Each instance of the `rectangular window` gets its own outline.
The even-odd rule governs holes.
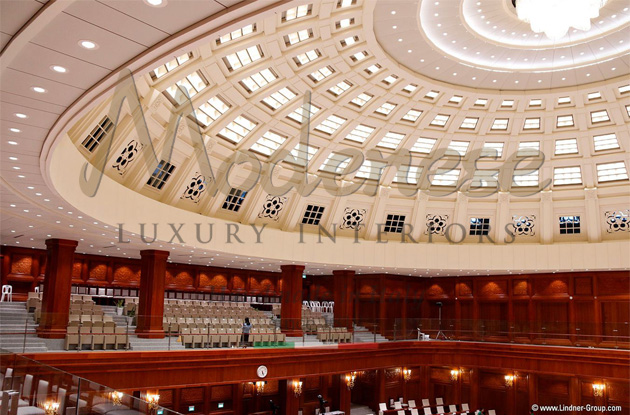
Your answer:
[[[560,139],[555,141],[555,155],[574,154],[578,153],[577,139],[573,138],[568,139]]]
[[[397,106],[398,105],[390,102],[385,102],[385,103],[381,105],[378,109],[375,110],[375,112],[386,116],[390,114]]]
[[[350,36],[352,37],[348,37],[340,41],[340,44],[344,47],[350,46],[358,42],[359,40],[358,36]]]
[[[587,93],[587,99],[590,100],[596,100],[601,98],[601,94],[602,93],[598,92]]]
[[[196,119],[205,127],[209,126],[213,122],[217,120],[220,116],[226,113],[229,109],[230,105],[219,96],[214,96],[205,103],[200,106],[195,113]]]
[[[351,55],[350,58],[353,62],[357,62],[361,61],[367,57],[368,55],[367,51],[360,51],[362,52],[358,52]]]
[[[537,107],[542,106],[542,100],[540,99],[530,99],[529,104],[530,107]]]
[[[352,87],[352,83],[346,80],[345,80],[341,82],[340,81],[337,85],[331,86],[327,91],[336,97],[340,96],[342,94]]]
[[[525,130],[536,129],[540,129],[540,118],[526,118],[524,124],[523,129]]]
[[[237,144],[246,136],[256,127],[257,123],[253,122],[241,115],[239,115],[218,133],[219,136],[235,144]]]
[[[285,161],[300,166],[306,166],[317,152],[318,148],[317,147],[309,146],[308,147],[304,144],[298,143],[295,148],[291,151],[291,155],[286,157]]]
[[[479,98],[475,101],[474,105],[476,106],[480,106],[482,107],[486,105],[488,101],[488,99],[483,98]]]
[[[452,140],[448,146],[447,150],[451,150],[446,154],[454,152],[461,156],[465,155],[469,146],[470,142]]]
[[[332,114],[321,123],[314,128],[319,131],[330,135],[334,134],[337,130],[339,128],[348,120],[346,119]]]
[[[479,119],[480,118],[466,117],[460,126],[461,129],[469,129],[473,130],[475,129]]]
[[[228,55],[223,58],[227,68],[231,71],[244,67],[258,60],[262,59],[263,53],[260,45],[255,45]]]
[[[622,162],[615,162],[611,163],[599,164],[596,166],[597,170],[598,182],[604,182],[620,180],[628,180],[628,175],[627,170],[625,164]]]
[[[476,170],[471,181],[471,189],[479,188],[484,187],[497,187],[498,183],[497,178],[499,174],[499,170]]]
[[[626,85],[618,87],[618,90],[620,94],[624,94],[630,92],[630,84]]]
[[[386,217],[386,221],[383,230],[386,233],[402,233],[404,228],[404,224],[406,216],[397,214],[388,214]]]
[[[172,175],[175,168],[175,166],[163,160],[161,160],[156,168],[147,182],[147,186],[148,185],[156,189],[161,190],[165,184],[169,179]]]
[[[514,103],[514,100],[503,100],[501,106],[502,108],[506,108],[513,107]]]
[[[371,65],[367,68],[363,70],[369,75],[371,75],[381,70],[382,68],[380,64],[374,64],[372,65]]]
[[[490,218],[470,218],[470,222],[469,235],[472,236],[484,235],[484,236],[489,234],[490,226]]]
[[[339,0],[337,4],[338,9],[339,8],[343,8],[350,7],[350,6],[355,5],[357,0]]]
[[[422,168],[418,166],[406,165],[401,165],[397,172],[396,176],[394,177],[393,182],[404,184],[418,184],[418,179],[422,171]]]
[[[435,126],[441,126],[441,127],[445,126],[448,121],[450,117],[449,115],[438,114],[431,122],[430,125]]]
[[[538,186],[539,182],[539,170],[529,171],[531,170],[518,170],[518,169],[514,171],[513,178],[513,186],[522,187],[533,187]]]
[[[494,121],[492,125],[491,130],[507,130],[509,121],[509,119],[505,118],[496,118],[498,119],[494,119]]]
[[[188,61],[192,58],[192,53],[186,53],[164,64],[153,70],[152,75],[154,79],[158,79],[182,65]]]
[[[558,167],[554,168],[554,185],[563,185],[578,184],[582,184],[581,171],[579,166],[575,166],[573,167]]]
[[[482,150],[482,154],[488,155],[492,155],[491,156],[495,154],[492,150],[496,150],[496,154],[498,158],[502,157],[503,147],[504,149],[504,143],[500,142],[485,142]]]
[[[571,102],[571,98],[567,96],[568,97],[562,97],[558,98],[557,104],[558,103],[560,105],[570,104]]]
[[[293,99],[298,95],[291,90],[290,88],[284,87],[265,98],[261,101],[273,110],[276,110],[284,105]]]
[[[310,15],[312,12],[312,3],[307,5],[302,5],[287,10],[282,13],[282,21],[285,22],[290,21],[304,17]]]
[[[392,74],[383,79],[382,82],[388,86],[394,84],[399,78],[397,75],[393,74]]]
[[[247,91],[251,93],[263,87],[276,80],[279,77],[269,68],[261,71],[243,79],[239,82]]]
[[[396,149],[404,138],[406,134],[402,134],[393,132],[388,132],[380,141],[376,146],[392,149]]]
[[[299,54],[293,58],[294,61],[298,67],[302,66],[311,62],[321,57],[321,53],[318,49],[315,49]]]
[[[222,205],[222,209],[223,209],[235,212],[239,211],[247,194],[247,192],[240,189],[232,188],[231,189],[224,202]]]
[[[613,149],[619,149],[619,144],[615,133],[611,133],[609,134],[599,135],[593,137],[594,143],[594,147],[595,151],[599,151]]]
[[[355,20],[354,18],[346,18],[338,21],[335,24],[336,29],[344,29],[354,24]]]
[[[599,111],[591,112],[591,119],[592,123],[596,123],[601,122],[610,121],[610,119],[607,111],[606,110],[603,110]]]
[[[450,103],[459,104],[463,99],[463,97],[461,96],[455,95],[451,97],[448,102]]]
[[[288,113],[287,117],[301,124],[307,120],[311,120],[315,114],[321,110],[321,108],[316,106],[312,104],[307,103],[297,108],[289,114]]]
[[[315,71],[308,75],[311,80],[316,83],[317,83],[328,77],[332,75],[335,71],[331,66],[325,66]]]
[[[520,142],[518,147],[517,154],[518,157],[531,156],[538,156],[540,149],[540,142],[536,141],[530,142]]]
[[[268,156],[272,155],[288,138],[271,131],[268,131],[253,144],[250,149],[252,150]]]
[[[217,45],[224,44],[236,39],[246,36],[256,31],[256,23],[250,24],[241,28],[221,36],[216,40]]]
[[[414,84],[409,84],[403,88],[403,92],[404,91],[408,93],[413,93],[418,87],[418,85]]]
[[[382,173],[383,169],[388,166],[386,162],[382,162],[369,160],[365,160],[357,172],[355,176],[359,178],[364,178],[370,180],[380,180]]]
[[[327,172],[332,173],[338,174],[344,171],[344,170],[352,159],[350,156],[342,154],[332,152],[328,156],[324,163],[320,166],[319,170]]]
[[[560,128],[561,127],[573,126],[574,124],[573,116],[571,115],[566,115],[562,116],[558,116],[557,119],[556,126]]]
[[[580,216],[559,216],[559,232],[562,236],[562,234],[580,234]]]
[[[205,88],[208,84],[203,76],[200,71],[196,71],[192,73],[181,79],[171,86],[166,89],[166,93],[171,96],[172,99],[175,100],[177,95],[177,91],[181,88],[186,92],[187,92],[190,97],[194,96]],[[186,98],[183,97],[181,102],[185,102]],[[179,101],[178,104],[182,104]]]
[[[310,29],[305,29],[290,33],[284,36],[285,46],[291,46],[307,40],[314,36],[313,30],[309,28]]]
[[[437,169],[435,173],[430,180],[431,185],[440,186],[455,186],[458,181],[460,173],[460,169]]]
[[[109,117],[105,116],[93,129],[83,141],[82,146],[91,153],[93,152],[107,134],[109,133],[113,126],[113,123]]]
[[[344,139],[360,143],[364,143],[373,132],[374,132],[375,128],[366,125],[360,124],[351,131]]]
[[[428,92],[427,92],[424,97],[432,100],[436,98],[439,94],[439,92],[437,91],[432,90]]]
[[[432,138],[419,137],[416,142],[410,150],[412,152],[422,153],[426,154],[430,154],[437,140]]]
[[[403,120],[411,122],[416,122],[421,115],[422,115],[422,110],[411,109],[402,117],[402,121]]]
[[[351,103],[355,104],[359,107],[363,107],[367,102],[373,98],[373,95],[365,93],[360,93],[356,98],[352,99]]]

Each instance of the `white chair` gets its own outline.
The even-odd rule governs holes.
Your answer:
[[[10,285],[3,285],[1,289],[1,293],[0,302],[12,302],[12,286]]]
[[[383,415],[388,409],[386,403],[379,403],[379,415]]]
[[[488,415],[496,415],[496,411],[494,410],[489,410],[488,413]]]
[[[422,406],[425,407],[429,407],[430,405],[429,399],[422,399]]]
[[[402,409],[402,403],[398,401],[395,401],[394,404],[394,409],[398,410]]]
[[[422,410],[424,411],[424,415],[432,415],[431,409],[430,407],[426,407]]]
[[[436,405],[444,405],[443,400],[443,398],[439,397],[441,398],[436,398]]]
[[[405,411],[403,410],[399,410],[398,412],[397,410],[397,415],[405,415]]]
[[[449,412],[455,413],[457,412],[457,408],[456,405],[449,405]]]
[[[444,408],[443,406],[437,406],[437,414],[443,414],[445,413]]]
[[[416,408],[416,404],[414,399],[408,401],[408,407],[411,408]]]
[[[462,411],[470,411],[469,406],[467,403],[463,403],[462,406]]]
[[[419,415],[418,409],[416,408],[411,408],[411,415]]]

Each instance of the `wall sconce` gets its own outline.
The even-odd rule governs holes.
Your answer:
[[[605,385],[603,384],[593,383],[595,384],[592,384],[593,391],[593,395],[596,397],[602,397],[605,387]]]
[[[450,371],[451,379],[453,381],[457,381],[460,371],[458,369],[454,369]]]
[[[402,370],[402,373],[404,381],[409,381],[411,377],[411,369],[406,369],[406,368]]]
[[[148,394],[147,392],[146,399],[148,403],[148,406],[150,410],[154,410],[158,408],[159,404],[160,395],[156,394]]]
[[[356,379],[356,372],[353,372],[346,375],[345,378],[348,390],[352,390],[354,388]]]
[[[293,390],[295,397],[299,397],[302,393],[302,390],[303,382],[299,380],[294,380],[293,383]]]
[[[261,394],[264,392],[265,386],[268,383],[265,381],[258,381],[254,383],[252,383],[254,387],[254,392],[257,394]]]
[[[512,387],[515,379],[515,376],[513,375],[505,375],[505,383],[507,387]]]
[[[45,402],[42,406],[44,410],[46,415],[56,415],[60,405],[58,402],[54,402],[50,401],[49,402]]]
[[[112,391],[114,392],[111,392],[109,397],[114,406],[120,406],[122,403],[122,398],[124,394],[122,392],[116,391]]]

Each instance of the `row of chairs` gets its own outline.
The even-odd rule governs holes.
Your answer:
[[[237,331],[233,329],[197,328],[189,329],[182,329],[181,336],[181,341],[184,346],[194,348],[199,347],[203,348],[226,347],[236,347],[241,343],[242,335]],[[267,331],[252,329],[248,341],[255,345],[277,345],[284,344],[287,336],[278,329]]]
[[[128,333],[124,327],[109,326],[101,327],[84,327],[68,326],[64,346],[66,350],[82,350],[86,348],[90,350],[106,350],[111,349],[115,350],[122,349],[128,350],[130,348]]]
[[[317,301],[307,301],[303,301],[303,306],[306,306],[310,310],[315,312],[328,313],[334,313],[334,301],[321,301],[323,302]]]
[[[406,415],[406,410],[412,415],[420,415],[420,409],[423,415],[444,414],[466,414],[470,413],[469,405],[464,402],[458,410],[457,405],[445,405],[442,398],[436,398],[435,405],[432,406],[429,399],[422,399],[422,405],[417,406],[415,400],[409,400],[407,405],[403,404],[402,398],[398,401],[394,401],[390,410],[385,403],[379,403],[379,415],[383,415],[392,413],[396,413],[396,415]]]
[[[352,340],[352,333],[348,332],[345,327],[330,327],[326,328],[319,328],[317,331],[317,339],[325,343],[327,342],[338,343],[350,343]]]
[[[211,322],[209,318],[201,319],[202,318],[194,319],[190,318],[186,319],[182,318],[163,318],[163,331],[169,335],[177,335],[184,329],[192,329],[196,328],[200,329],[207,328],[240,330],[242,328],[242,324],[238,323],[228,324],[230,323],[221,323]],[[275,328],[275,325],[269,324],[257,324],[258,329],[270,330]]]
[[[25,375],[23,380],[18,377],[13,375],[13,369],[8,367],[2,377],[2,396],[0,400],[0,412],[4,415],[45,415],[45,411],[42,407],[49,398],[49,382],[41,378],[37,384],[37,388],[35,393],[33,393],[34,379],[33,375],[29,374]],[[58,414],[65,414],[66,389],[58,388],[57,392],[57,401],[60,404]]]
[[[320,317],[321,318],[307,319],[302,318],[302,329],[308,333],[314,333],[318,332],[320,328],[326,328],[327,326],[325,319]]]

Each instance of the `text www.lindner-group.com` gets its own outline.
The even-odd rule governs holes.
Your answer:
[[[533,412],[566,412],[570,411],[591,412],[621,412],[623,407],[616,405],[593,405],[589,404],[585,405],[540,405],[534,404],[531,408]]]

